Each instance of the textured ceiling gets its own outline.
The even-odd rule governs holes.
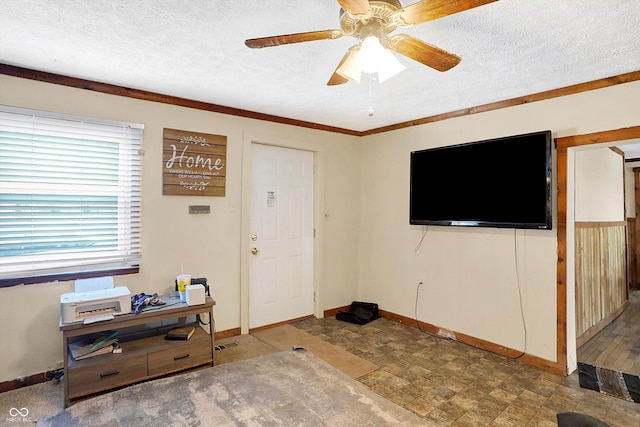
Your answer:
[[[0,0],[0,63],[13,65],[289,118],[358,131],[362,131],[640,70],[640,0],[503,0],[393,33],[407,33],[462,57],[462,63],[444,74],[396,54],[407,70],[382,84],[352,83],[328,88],[325,84],[348,48],[357,42],[351,37],[252,50],[243,45],[246,38],[339,28],[339,6],[335,0],[16,0]],[[371,102],[375,114],[367,115]],[[405,6],[414,1],[402,1]]]

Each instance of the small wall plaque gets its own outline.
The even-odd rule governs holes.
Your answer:
[[[226,180],[226,159],[227,137],[218,135],[178,130],[165,128],[163,132],[163,195],[219,196],[225,196]]]
[[[208,205],[190,205],[189,208],[189,214],[209,214],[210,212],[210,206]]]

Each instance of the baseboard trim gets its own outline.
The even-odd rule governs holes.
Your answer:
[[[286,324],[294,323],[295,322],[312,318],[316,317],[312,315],[307,315],[309,316],[305,316],[280,322],[272,324],[254,328],[249,329],[249,334],[272,328]]]
[[[554,374],[567,376],[566,367],[554,362],[497,344],[458,332],[441,328],[431,324],[383,310],[379,310],[379,313],[382,317],[418,328],[440,337],[457,341],[506,357],[520,360],[530,365],[538,367]]]
[[[388,311],[379,309],[379,314],[381,317],[423,330],[427,332],[440,337],[457,341],[506,357],[520,360],[528,364],[558,375],[566,376],[567,372],[566,367],[556,362],[551,361],[513,349],[455,331],[447,330],[425,322],[420,321]],[[345,310],[344,307],[337,308],[325,311],[325,317],[329,317],[340,311]],[[347,311],[349,306],[345,306]]]
[[[35,374],[4,382],[0,383],[0,393],[18,389],[24,387],[39,384],[54,379],[53,375],[49,376],[51,374],[48,372],[43,372],[41,373]]]
[[[214,340],[222,339],[231,337],[241,335],[241,328],[238,327],[233,329],[217,332],[214,333]]]
[[[437,336],[461,342],[505,357],[516,358],[528,364],[538,367],[554,374],[566,376],[566,367],[562,366],[556,362],[549,361],[533,355],[524,354],[520,351],[457,332],[440,328],[434,325],[384,310],[379,310],[379,315],[384,318],[426,331]],[[47,377],[48,371],[28,376],[22,380],[16,379],[0,383],[0,393],[48,381]],[[215,340],[241,335],[241,327],[214,333]],[[306,316],[300,318],[261,327],[251,329],[250,333],[314,317]],[[333,317],[340,311],[348,311],[350,306],[348,305],[323,311],[324,317]]]
[[[349,311],[350,307],[350,305],[346,305],[348,306],[344,306],[332,309],[326,310],[324,311],[323,316],[324,317],[330,317],[335,316],[338,312],[343,311]]]

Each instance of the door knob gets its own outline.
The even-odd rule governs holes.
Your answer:
[[[258,235],[254,234],[251,236],[251,240],[253,241],[256,241],[257,240],[257,236]]]
[[[253,247],[252,249],[251,247],[251,252],[253,255],[257,255],[259,252],[259,250],[257,248]]]

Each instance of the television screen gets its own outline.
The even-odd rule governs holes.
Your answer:
[[[527,134],[412,152],[410,170],[410,224],[417,225],[472,226],[534,229],[552,229],[551,172],[551,131],[542,131]]]

